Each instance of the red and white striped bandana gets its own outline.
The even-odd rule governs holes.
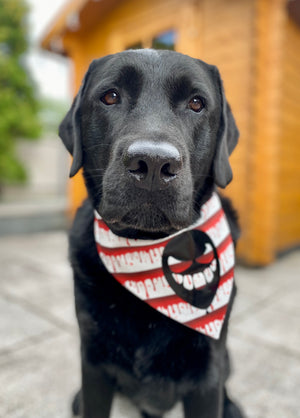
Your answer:
[[[119,283],[136,296],[158,311],[170,318],[186,326],[215,339],[219,339],[233,288],[234,272],[234,247],[228,223],[218,195],[215,193],[201,208],[199,220],[191,226],[163,239],[155,240],[141,240],[129,239],[115,235],[108,227],[95,210],[94,230],[98,253],[103,264]]]

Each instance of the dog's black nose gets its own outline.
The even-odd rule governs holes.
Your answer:
[[[164,142],[157,143],[150,141],[136,141],[130,145],[124,155],[123,161],[126,169],[135,180],[138,187],[153,191],[165,188],[170,182],[176,178],[182,167],[182,159],[180,153],[176,147],[170,143]]]

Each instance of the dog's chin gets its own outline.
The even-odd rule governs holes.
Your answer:
[[[151,205],[142,205],[137,208],[129,210],[125,213],[119,213],[117,217],[113,217],[102,215],[105,222],[115,234],[119,235],[123,235],[129,238],[152,239],[156,239],[164,237],[174,233],[188,226],[188,222],[182,221],[179,219],[172,218],[168,216],[160,209]]]

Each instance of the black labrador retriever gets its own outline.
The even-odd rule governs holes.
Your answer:
[[[101,259],[94,235],[95,215],[100,214],[104,233],[126,241],[126,239],[156,243],[193,225],[199,218],[199,212],[216,192],[216,186],[223,188],[233,179],[228,159],[237,142],[238,132],[230,109],[225,98],[221,80],[217,67],[172,51],[130,50],[93,61],[71,108],[61,124],[59,133],[66,147],[73,157],[70,176],[74,176],[82,166],[89,197],[78,211],[70,235],[70,257],[74,272],[76,309],[81,339],[82,386],[73,403],[73,412],[87,418],[109,418],[113,394],[117,391],[125,392],[137,406],[144,417],[161,417],[181,399],[186,418],[238,418],[242,416],[240,410],[227,396],[225,385],[229,372],[229,362],[225,344],[229,316],[235,292],[233,284],[223,325],[218,338],[213,338],[171,319],[137,297],[113,277]],[[233,241],[237,239],[239,232],[235,213],[227,199],[221,198]],[[206,312],[217,289],[214,285],[203,290],[207,303],[200,307]],[[169,282],[167,289],[184,286]],[[201,249],[204,254],[204,244],[196,244]],[[194,308],[189,300],[192,313]]]

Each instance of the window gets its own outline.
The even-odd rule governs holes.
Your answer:
[[[156,49],[160,49],[175,50],[176,38],[176,32],[172,30],[162,33],[154,38],[152,41],[152,48]]]
[[[174,30],[168,30],[170,31],[166,31],[159,34],[153,38],[145,38],[143,41],[137,42],[134,44],[130,45],[127,49],[136,49],[149,48],[160,49],[175,50],[176,40],[177,36],[177,32]]]
[[[143,47],[143,46],[142,42],[138,42],[132,45],[128,48],[126,49],[142,49]]]

